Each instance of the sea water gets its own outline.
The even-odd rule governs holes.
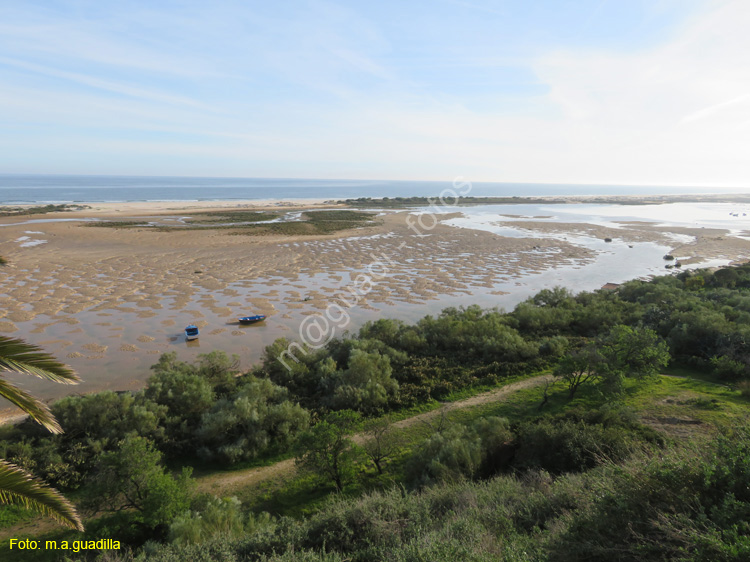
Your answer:
[[[412,196],[433,197],[452,187],[453,177],[442,181],[403,181],[320,179],[172,177],[68,175],[44,175],[0,174],[0,204],[117,202],[134,201],[191,201],[277,199],[340,199],[366,197],[408,197]],[[473,182],[469,196],[495,196],[500,197],[525,196],[618,195],[697,194],[737,193],[747,191],[742,189],[707,187],[554,184]]]

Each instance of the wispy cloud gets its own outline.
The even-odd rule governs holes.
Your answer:
[[[750,94],[745,94],[724,102],[714,104],[699,110],[684,117],[681,121],[683,123],[688,123],[704,119],[708,119],[717,113],[723,110],[739,104],[744,104],[750,100]]]
[[[130,0],[121,5],[97,4],[82,17],[71,9],[41,10],[19,3],[14,9],[0,8],[0,63],[9,71],[0,76],[0,120],[15,129],[13,137],[0,135],[0,171],[70,171],[98,171],[176,174],[309,176],[438,179],[460,174],[480,180],[637,183],[750,184],[747,129],[750,113],[750,70],[745,61],[749,48],[750,6],[742,0],[702,2],[697,18],[672,0],[656,9],[649,3],[583,2],[574,9],[547,3],[544,23],[519,5],[457,0],[429,10],[416,4],[301,2],[280,5],[256,2],[185,3],[182,11]],[[633,10],[632,21],[662,21],[666,12],[674,20],[646,41],[624,40],[612,48],[599,26],[617,27],[623,10]],[[597,23],[585,30],[586,13]],[[593,35],[581,38],[567,28]],[[34,153],[38,167],[28,167]],[[420,27],[420,15],[431,27]]]
[[[5,57],[0,57],[0,64],[18,68],[47,76],[59,78],[94,88],[122,95],[173,105],[186,105],[207,110],[215,110],[209,106],[196,100],[181,96],[142,88],[123,83],[114,82],[78,73],[60,70],[42,65]]]
[[[0,47],[5,53],[18,52],[34,58],[51,59],[59,63],[76,61],[99,65],[127,68],[148,72],[202,79],[216,76],[216,72],[210,68],[206,61],[196,57],[190,65],[184,65],[184,58],[178,54],[170,54],[159,48],[146,48],[138,38],[123,38],[113,33],[103,35],[101,29],[91,29],[91,25],[83,26],[61,22],[56,24],[46,23],[15,25],[0,22]]]

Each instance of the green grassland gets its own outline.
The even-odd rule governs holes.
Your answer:
[[[685,440],[710,437],[720,431],[747,424],[750,417],[750,400],[742,397],[739,392],[726,386],[701,380],[702,373],[695,372],[681,377],[662,375],[645,385],[629,383],[626,392],[618,406],[632,411],[643,424],[654,427],[667,439],[678,443]],[[561,389],[551,391],[551,400],[540,410],[544,388],[537,386],[516,391],[494,402],[465,408],[451,407],[451,403],[435,403],[433,411],[445,408],[445,424],[458,424],[469,425],[479,419],[497,416],[506,418],[513,423],[521,422],[573,412],[591,410],[601,406],[603,400],[594,387],[587,387],[571,401]],[[333,486],[322,485],[319,480],[309,475],[298,475],[290,480],[274,480],[245,489],[238,487],[232,492],[250,506],[279,515],[302,516],[324,509],[327,502],[335,501]],[[398,431],[401,444],[398,454],[390,461],[386,474],[378,476],[366,460],[360,460],[360,479],[345,491],[346,497],[356,497],[368,492],[387,488],[405,480],[405,468],[414,451],[434,430],[434,425],[440,423],[440,416],[431,419],[433,425],[423,422],[410,425]]]

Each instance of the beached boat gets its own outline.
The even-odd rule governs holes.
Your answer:
[[[185,335],[187,340],[189,341],[193,340],[198,339],[199,335],[199,330],[197,326],[193,325],[188,325],[185,329]]]
[[[259,322],[265,320],[266,316],[264,315],[253,315],[251,316],[247,316],[238,318],[239,324],[251,324]]]

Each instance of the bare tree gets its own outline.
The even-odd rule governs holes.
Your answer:
[[[382,474],[384,462],[393,457],[398,451],[400,444],[400,440],[389,417],[385,417],[374,420],[367,424],[365,431],[367,438],[363,445],[364,450],[377,469],[378,474]]]
[[[549,377],[545,382],[543,389],[543,398],[541,403],[539,404],[538,409],[541,410],[546,406],[550,398],[549,393],[558,381]]]

